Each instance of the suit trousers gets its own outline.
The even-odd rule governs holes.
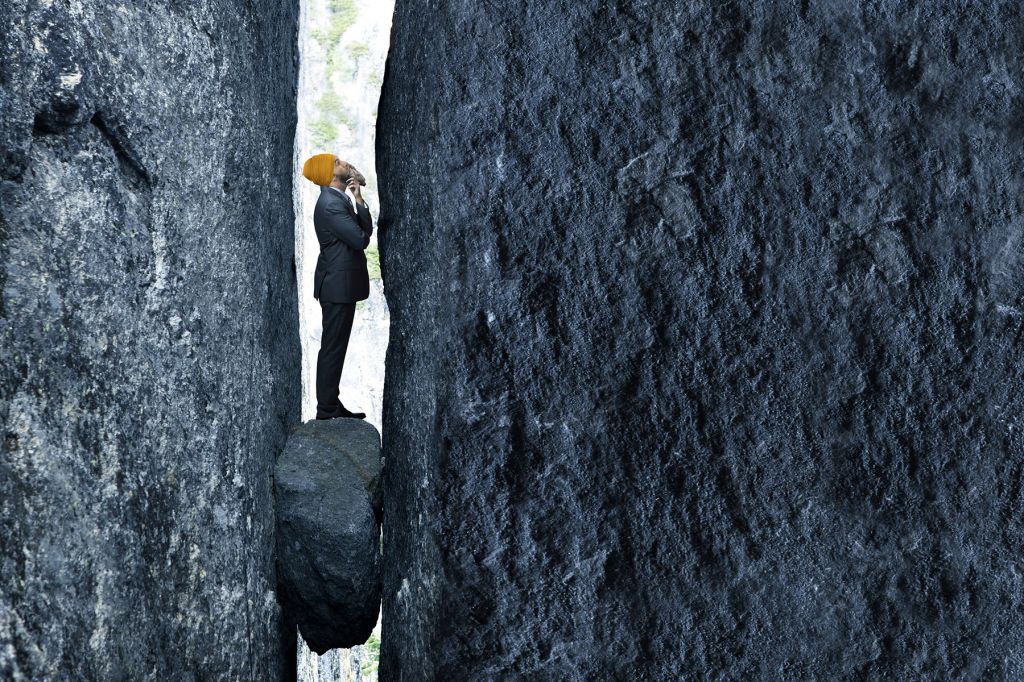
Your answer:
[[[323,324],[320,349],[317,358],[316,376],[317,414],[326,414],[334,412],[341,404],[339,398],[339,386],[354,318],[356,302],[340,303],[320,300]]]

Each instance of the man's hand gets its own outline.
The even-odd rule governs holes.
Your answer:
[[[346,186],[346,190],[351,190],[357,202],[361,204],[365,204],[360,192],[360,184],[359,180],[355,177],[350,177]]]

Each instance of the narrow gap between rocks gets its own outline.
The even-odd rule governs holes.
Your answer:
[[[320,189],[302,177],[302,164],[311,154],[330,152],[351,163],[366,177],[367,185],[361,190],[373,216],[374,230],[366,254],[370,284],[369,299],[358,302],[340,384],[340,399],[349,410],[366,412],[366,420],[381,431],[385,355],[388,339],[389,316],[381,279],[377,243],[379,207],[375,163],[375,124],[394,11],[394,0],[300,0],[298,113],[295,143],[295,247],[298,284],[303,392],[302,421],[315,418],[315,372],[321,332],[321,308],[313,296],[313,277],[319,250],[311,215]],[[348,649],[333,649],[318,657],[298,635],[297,678],[303,682],[376,681],[382,624],[379,620],[366,644]]]

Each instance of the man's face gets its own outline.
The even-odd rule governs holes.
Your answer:
[[[361,186],[366,186],[366,181],[365,176],[349,163],[336,157],[334,167],[334,176],[340,181],[343,186],[347,186],[349,178],[355,178]]]
[[[340,181],[343,186],[347,184],[347,181],[350,175],[350,165],[339,158],[335,158],[333,174]]]

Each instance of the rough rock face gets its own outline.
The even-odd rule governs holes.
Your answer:
[[[0,349],[0,679],[272,679],[280,673],[280,610],[275,600],[272,470],[275,455],[298,416],[300,384],[291,190],[296,4],[264,0],[206,0],[168,3],[38,2],[7,0],[0,4]]]
[[[381,602],[381,525],[382,503],[380,434],[373,425],[360,419],[341,419],[311,420],[295,429],[277,461],[274,481],[276,506],[279,592],[287,623],[296,623],[308,647],[320,654],[330,649],[363,644],[376,624]]]
[[[1024,676],[1024,517],[1022,511],[1024,328],[1024,70],[1020,3],[602,2],[398,4],[380,108],[377,143],[384,284],[391,313],[384,409],[385,489],[382,679],[485,679],[520,675],[551,679],[967,679],[1016,679]]]

